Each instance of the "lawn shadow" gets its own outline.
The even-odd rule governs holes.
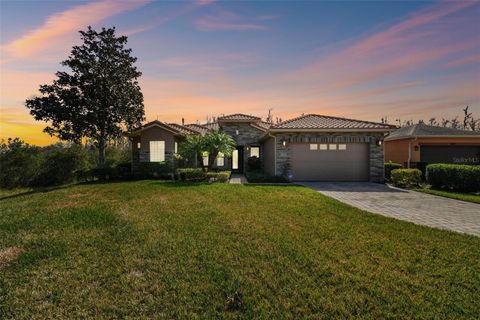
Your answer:
[[[67,185],[55,186],[48,187],[44,187],[36,188],[32,190],[11,195],[0,197],[0,201],[3,201],[9,199],[17,198],[33,194],[42,193],[47,193],[53,191],[70,188],[79,184],[71,184]]]

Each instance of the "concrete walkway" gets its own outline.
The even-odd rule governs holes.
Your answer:
[[[364,210],[390,217],[432,227],[450,230],[473,235],[480,236],[480,204],[471,203],[417,192],[404,190],[391,187],[382,184],[370,183],[338,183],[316,182],[305,182],[299,183],[314,190],[348,204]]]
[[[229,181],[230,184],[245,184],[248,182],[243,174],[232,174]]]

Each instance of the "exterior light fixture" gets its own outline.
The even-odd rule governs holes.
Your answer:
[[[382,144],[382,140],[377,140],[376,143],[377,146],[381,146]]]
[[[419,146],[417,145],[414,146],[414,151],[419,151]]]
[[[285,147],[286,147],[286,140],[283,140],[282,142],[282,146]]]
[[[139,142],[137,142],[137,149],[140,149],[141,147],[141,143]]]

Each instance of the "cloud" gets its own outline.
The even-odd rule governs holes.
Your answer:
[[[50,47],[54,44],[57,44],[66,37],[70,37],[72,33],[105,19],[142,6],[151,1],[149,0],[127,1],[121,1],[105,0],[103,1],[79,5],[65,11],[51,15],[46,20],[43,25],[29,32],[25,35],[17,39],[6,45],[7,52],[17,58],[25,58],[35,56],[38,52]]]
[[[250,19],[245,18],[235,13],[228,11],[223,10],[218,12],[214,15],[208,15],[198,19],[194,23],[198,30],[205,31],[243,31],[262,30],[266,30],[267,26],[258,23],[253,20],[257,20],[258,17],[254,17]],[[268,20],[267,18],[262,20]]]
[[[479,64],[480,62],[480,54],[475,54],[477,55],[471,55],[467,56],[451,61],[446,65],[449,67],[458,67],[471,64]]]
[[[408,72],[415,71],[433,64],[442,65],[441,61],[455,54],[468,54],[469,50],[478,46],[478,35],[474,29],[467,28],[475,14],[475,10],[465,11],[467,7],[477,4],[477,2],[449,2],[445,3],[437,3],[411,15],[402,21],[385,29],[347,43],[341,48],[332,53],[304,66],[288,75],[285,80],[296,81],[310,87],[311,92],[327,92],[345,89],[355,86],[369,84],[404,75]],[[461,25],[466,26],[461,30],[451,27]],[[457,17],[462,12],[463,16]]]

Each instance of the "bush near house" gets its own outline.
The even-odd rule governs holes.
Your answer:
[[[247,172],[245,175],[249,183],[286,183],[288,182],[286,178],[282,176],[279,176],[269,175],[261,171],[250,171],[252,172]]]
[[[400,164],[390,161],[384,164],[385,175],[385,179],[388,181],[392,180],[391,179],[391,172],[396,169],[400,169],[404,167]]]
[[[212,171],[206,172],[200,168],[180,168],[176,170],[177,178],[182,181],[197,182],[206,181],[227,182],[230,177],[231,173],[230,171]]]
[[[416,169],[396,169],[392,171],[391,172],[391,179],[394,185],[398,187],[411,187],[418,186],[421,181],[422,176],[422,172],[420,170]]]
[[[427,166],[426,173],[428,183],[434,188],[443,189],[465,192],[475,192],[480,191],[480,166],[470,165],[442,164],[431,164]]]

